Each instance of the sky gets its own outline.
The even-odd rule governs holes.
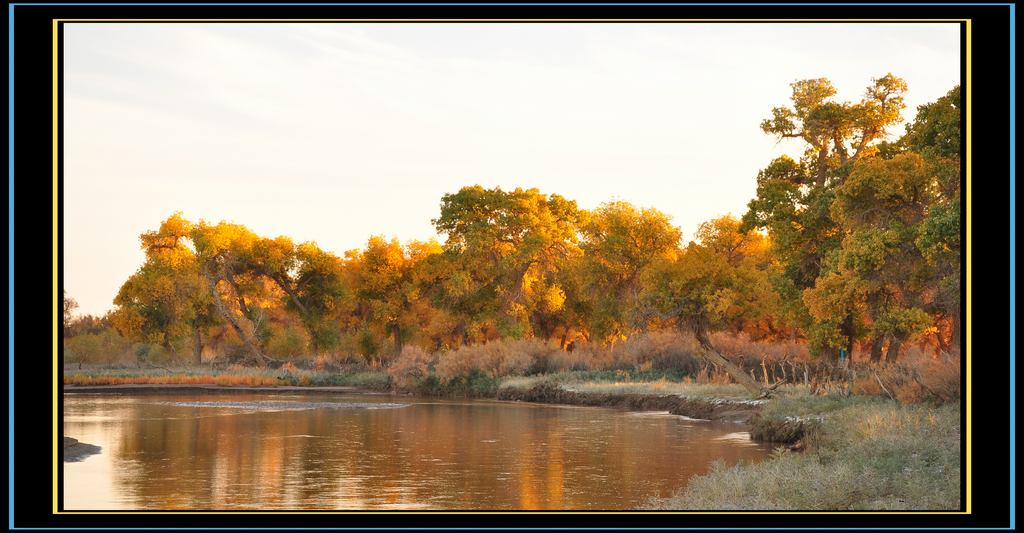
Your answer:
[[[667,212],[689,241],[701,222],[730,213],[740,217],[755,192],[756,172],[777,156],[802,151],[796,141],[777,142],[758,127],[774,106],[788,105],[792,81],[828,77],[844,100],[859,100],[870,80],[890,72],[908,81],[906,120],[913,119],[917,106],[937,99],[959,83],[959,28],[949,23],[805,24],[620,23],[610,24],[380,24],[330,23],[292,24],[131,24],[67,23],[64,36],[64,118],[63,257],[65,290],[80,303],[79,313],[102,314],[111,308],[119,287],[145,260],[137,237],[179,210],[190,220],[235,221],[264,236],[286,235],[338,253],[363,246],[372,234],[407,241],[438,237],[430,221],[438,216],[441,197],[468,185],[534,188],[573,199],[585,210],[616,199]]]

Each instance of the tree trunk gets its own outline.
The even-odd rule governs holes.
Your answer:
[[[761,387],[752,377],[743,372],[742,368],[726,359],[712,344],[707,335],[706,329],[701,320],[691,321],[691,329],[701,349],[701,355],[710,363],[722,367],[730,376],[735,381],[746,388],[749,391],[759,396],[764,394],[767,389]]]
[[[221,299],[216,287],[216,281],[210,272],[204,272],[204,274],[216,308],[221,315],[229,324],[242,340],[256,361],[261,366],[265,366],[269,359],[266,355],[264,355],[255,343],[251,336],[245,332],[237,320],[228,310]]]
[[[854,318],[852,313],[847,313],[841,325],[841,333],[845,338],[845,342],[846,358],[852,358],[854,336],[853,328],[854,330],[853,318]],[[838,353],[837,355],[837,363],[838,361]]]
[[[827,180],[827,163],[829,151],[827,150],[827,141],[819,150],[817,158],[816,169],[816,185],[823,188]]]
[[[961,349],[961,314],[958,308],[952,312],[952,323],[950,340],[949,344],[959,350]]]
[[[230,271],[229,271],[224,274],[223,279],[225,279],[234,290],[239,308],[245,318],[250,318],[250,313],[241,290]]]
[[[840,160],[840,165],[845,166],[848,161],[848,154],[845,146],[843,140],[842,140],[838,131],[833,131],[833,150],[835,154],[837,154]]]
[[[938,350],[938,353],[949,353],[949,344],[946,340],[940,327],[934,334]]]
[[[178,361],[178,354],[172,343],[166,340],[163,344],[164,348],[171,352],[173,360]]]
[[[311,318],[308,309],[299,299],[297,295],[287,282],[277,277],[270,277],[290,298],[300,312],[302,316],[308,320]]]
[[[902,348],[903,340],[900,336],[894,336],[891,341],[887,353],[886,359],[888,363],[892,363],[896,362],[899,357]]]
[[[885,337],[882,335],[878,335],[872,340],[871,347],[871,352],[870,359],[872,363],[877,363],[881,361],[882,354],[882,350],[884,345]]]
[[[198,366],[202,366],[202,339],[200,329],[197,324],[192,324],[193,334],[193,362]]]
[[[400,354],[402,351],[403,345],[402,347],[401,327],[397,324],[392,324],[396,354]]]

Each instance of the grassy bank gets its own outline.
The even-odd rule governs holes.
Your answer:
[[[568,371],[529,376],[512,376],[495,378],[476,372],[443,382],[429,377],[409,386],[401,387],[383,370],[360,369],[355,371],[331,371],[286,367],[278,369],[242,367],[212,369],[207,367],[66,369],[62,383],[67,386],[149,385],[212,385],[228,387],[321,386],[345,386],[442,397],[470,397],[493,398],[510,391],[526,391],[539,386],[552,387],[571,393],[598,396],[611,395],[663,396],[670,395],[709,399],[743,400],[750,395],[741,386],[734,384],[699,384],[689,380],[676,378],[669,373],[657,371]]]
[[[805,397],[770,405],[761,416],[772,419],[799,417],[815,421],[811,430],[804,436],[805,452],[795,452],[780,448],[768,459],[756,464],[740,464],[729,469],[717,463],[710,473],[693,479],[684,491],[670,498],[651,502],[652,509],[780,510],[955,510],[960,508],[961,422],[959,405],[949,404],[937,407],[925,405],[904,405],[885,400],[866,398],[823,398]]]
[[[691,397],[741,399],[749,398],[750,393],[738,384],[695,383],[691,380],[675,378],[657,371],[637,372],[620,371],[616,372],[572,371],[538,376],[521,376],[504,378],[499,384],[499,389],[513,388],[518,389],[528,389],[543,383],[552,383],[567,391],[588,394],[604,394],[675,395]]]
[[[183,368],[108,369],[66,370],[63,380],[64,386],[137,385],[201,385],[263,387],[286,386],[348,386],[380,391],[389,389],[389,378],[383,371],[363,370],[352,372],[334,372],[293,368],[267,369],[237,367],[220,370],[201,367],[181,367]]]

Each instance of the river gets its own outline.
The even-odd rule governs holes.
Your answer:
[[[437,509],[468,510],[544,509],[618,510],[636,508],[651,498],[668,496],[683,488],[692,476],[706,472],[717,459],[729,464],[761,460],[772,447],[751,442],[741,425],[693,420],[665,413],[477,400],[458,401],[375,394],[64,394],[64,435],[101,447],[100,453],[63,465],[63,504],[65,510],[375,509],[380,510]]]

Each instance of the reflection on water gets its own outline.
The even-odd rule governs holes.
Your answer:
[[[612,409],[563,407],[487,401],[442,401],[378,395],[149,395],[141,396],[65,394],[64,434],[102,447],[102,452],[81,462],[64,464],[64,508],[70,509],[632,509],[653,497],[665,497],[684,487],[690,476],[705,472],[713,461],[760,460],[771,448],[754,444],[733,425],[721,425],[658,413],[640,415]]]

